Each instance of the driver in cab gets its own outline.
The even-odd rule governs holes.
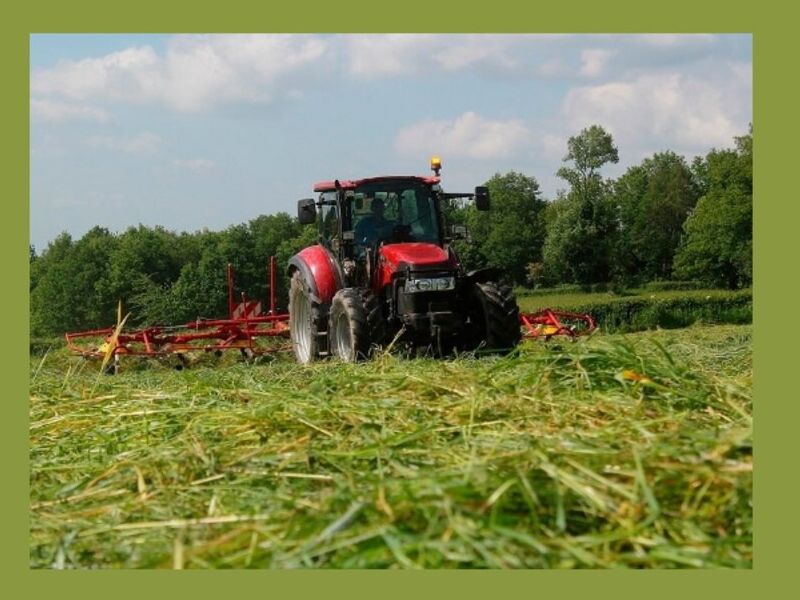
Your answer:
[[[355,240],[357,244],[367,247],[371,246],[376,242],[389,239],[391,238],[395,222],[387,220],[384,216],[385,204],[381,198],[367,198],[367,200],[371,200],[370,205],[371,213],[360,220],[356,226],[355,231]]]

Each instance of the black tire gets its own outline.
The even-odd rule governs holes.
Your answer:
[[[110,376],[118,374],[119,370],[119,365],[117,360],[113,359],[108,362],[108,363],[103,369],[103,373]]]
[[[320,356],[320,346],[319,339],[320,327],[324,327],[326,323],[320,304],[313,299],[309,288],[300,271],[295,271],[292,275],[290,281],[289,297],[290,335],[293,351],[297,362],[305,364],[318,360]]]
[[[521,330],[519,316],[519,309],[515,296],[511,287],[493,282],[475,283],[472,291],[471,304],[471,319],[473,327],[471,334],[471,347],[476,348],[481,347],[486,350],[499,353],[505,353],[514,349],[519,343],[521,339]]]
[[[354,362],[370,358],[376,346],[383,342],[385,328],[378,298],[367,288],[346,288],[338,291],[332,300],[328,326],[330,351],[332,355],[346,362]]]

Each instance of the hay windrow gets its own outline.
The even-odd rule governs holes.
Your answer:
[[[729,325],[623,335],[599,335],[574,343],[527,343],[509,357],[440,361],[382,356],[368,364],[346,365],[330,362],[304,367],[283,359],[245,364],[224,356],[220,366],[205,358],[181,373],[163,364],[127,363],[116,377],[99,376],[97,364],[69,357],[59,349],[31,360],[30,439],[31,524],[30,565],[37,568],[156,567],[351,568],[752,567],[752,400],[751,327]]]

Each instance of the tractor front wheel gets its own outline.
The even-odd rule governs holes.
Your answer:
[[[319,304],[314,301],[307,285],[300,271],[294,271],[290,281],[289,300],[290,334],[294,354],[297,362],[304,364],[317,360],[320,356],[319,337],[319,328],[324,322]]]
[[[356,362],[370,357],[376,345],[383,341],[384,324],[378,300],[370,290],[365,288],[345,288],[337,292],[333,299],[330,312],[328,333],[331,353],[344,362]]]
[[[511,287],[493,282],[475,283],[472,295],[473,348],[482,345],[486,350],[501,353],[510,351],[517,346],[521,338],[521,330],[519,316],[519,309],[515,296]]]

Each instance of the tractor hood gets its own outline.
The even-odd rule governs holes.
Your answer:
[[[396,272],[407,268],[425,270],[447,269],[452,270],[457,266],[451,255],[444,249],[434,244],[415,242],[413,243],[400,243],[385,245],[380,248],[380,261],[384,267],[388,267],[391,272]]]

